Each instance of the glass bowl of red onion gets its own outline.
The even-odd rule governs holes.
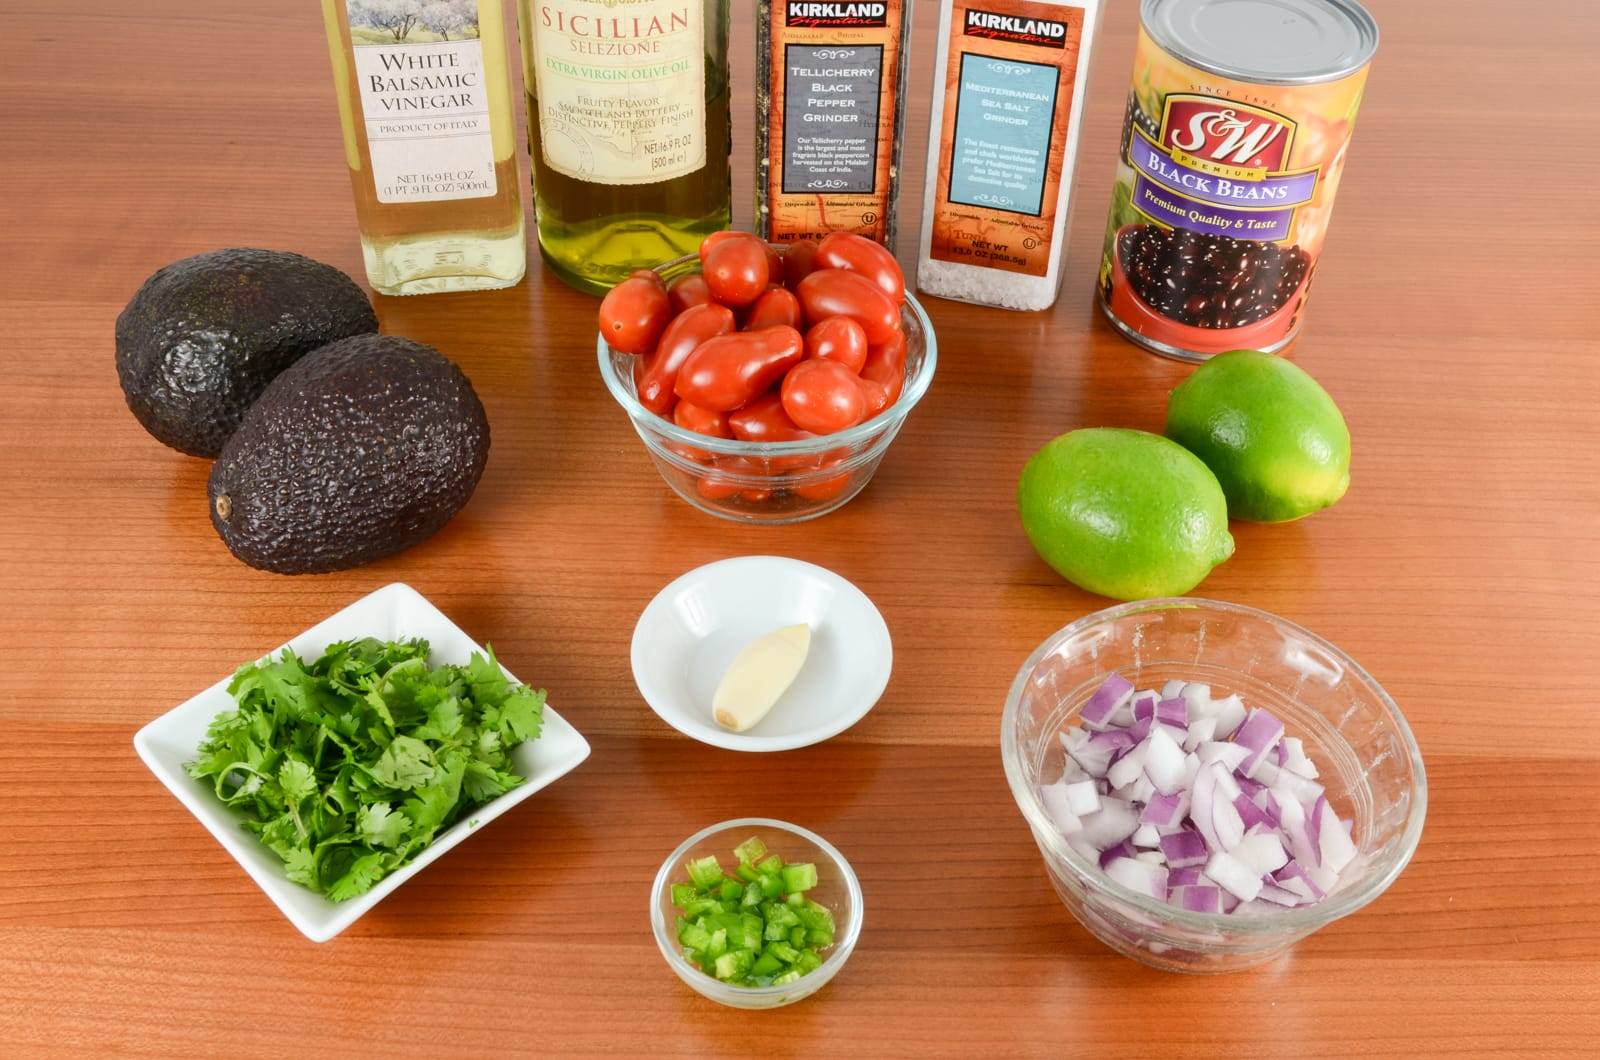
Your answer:
[[[1420,751],[1403,714],[1374,678],[1335,646],[1293,623],[1250,607],[1193,597],[1137,601],[1096,612],[1057,631],[1026,660],[1010,690],[1002,720],[1002,755],[1009,786],[1044,858],[1050,880],[1073,916],[1111,949],[1159,969],[1202,974],[1240,970],[1268,961],[1311,933],[1377,899],[1407,865],[1421,839],[1428,789]]]

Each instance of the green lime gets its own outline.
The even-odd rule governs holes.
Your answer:
[[[1200,458],[1212,470],[1225,493],[1231,517],[1258,522],[1277,522],[1298,519],[1336,503],[1346,492],[1350,477],[1350,434],[1339,409],[1327,392],[1303,369],[1279,357],[1255,351],[1239,350],[1216,356],[1198,369],[1170,395],[1165,434]]]
[[[1091,592],[1127,600],[1187,593],[1232,554],[1234,543],[1227,527],[1226,501],[1216,479],[1200,460],[1178,445],[1157,435],[1129,429],[1096,428],[1074,431],[1055,438],[1033,455],[1024,468],[1018,486],[1018,506],[1025,531],[1039,555],[1066,579]]]

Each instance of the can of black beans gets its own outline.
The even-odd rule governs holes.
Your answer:
[[[1370,15],[1356,0],[1142,0],[1141,24],[1098,285],[1101,305],[1111,322],[1131,340],[1164,355],[1196,362],[1232,349],[1278,350],[1296,337],[1321,249],[1379,31]]]

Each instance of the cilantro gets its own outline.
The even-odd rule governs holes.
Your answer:
[[[245,813],[244,826],[283,861],[286,877],[336,901],[360,895],[428,846],[442,829],[524,781],[512,768],[509,751],[540,734],[545,694],[508,681],[490,649],[464,666],[428,667],[428,644],[422,640],[387,642],[366,638],[333,645],[310,664],[291,651],[241,668],[228,685],[237,707],[216,716],[187,771],[211,784],[219,798]]]

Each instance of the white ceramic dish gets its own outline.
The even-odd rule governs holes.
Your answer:
[[[740,751],[783,751],[829,739],[859,721],[875,704],[886,687],[892,667],[892,644],[887,626],[873,603],[849,581],[822,567],[780,556],[747,556],[715,562],[690,571],[661,590],[640,616],[632,639],[632,670],[640,693],[655,713],[679,732],[709,745]],[[731,660],[747,643],[778,628],[803,622],[811,626],[813,643],[797,679],[764,719],[743,734],[727,731],[713,720],[710,701]]]
[[[396,871],[361,896],[337,904],[287,879],[278,858],[240,825],[243,815],[219,802],[209,784],[190,778],[183,767],[192,759],[214,715],[235,706],[226,689],[232,675],[143,727],[134,738],[135,749],[149,768],[225,848],[299,931],[317,943],[334,937],[412,877],[488,823],[573,769],[590,754],[587,740],[547,705],[540,737],[515,749],[511,755],[517,770],[527,782],[483,806],[440,836],[410,864]],[[332,642],[369,636],[387,640],[422,637],[430,643],[432,664],[465,664],[481,647],[410,586],[396,582],[369,594],[284,644],[304,658],[317,658]]]

